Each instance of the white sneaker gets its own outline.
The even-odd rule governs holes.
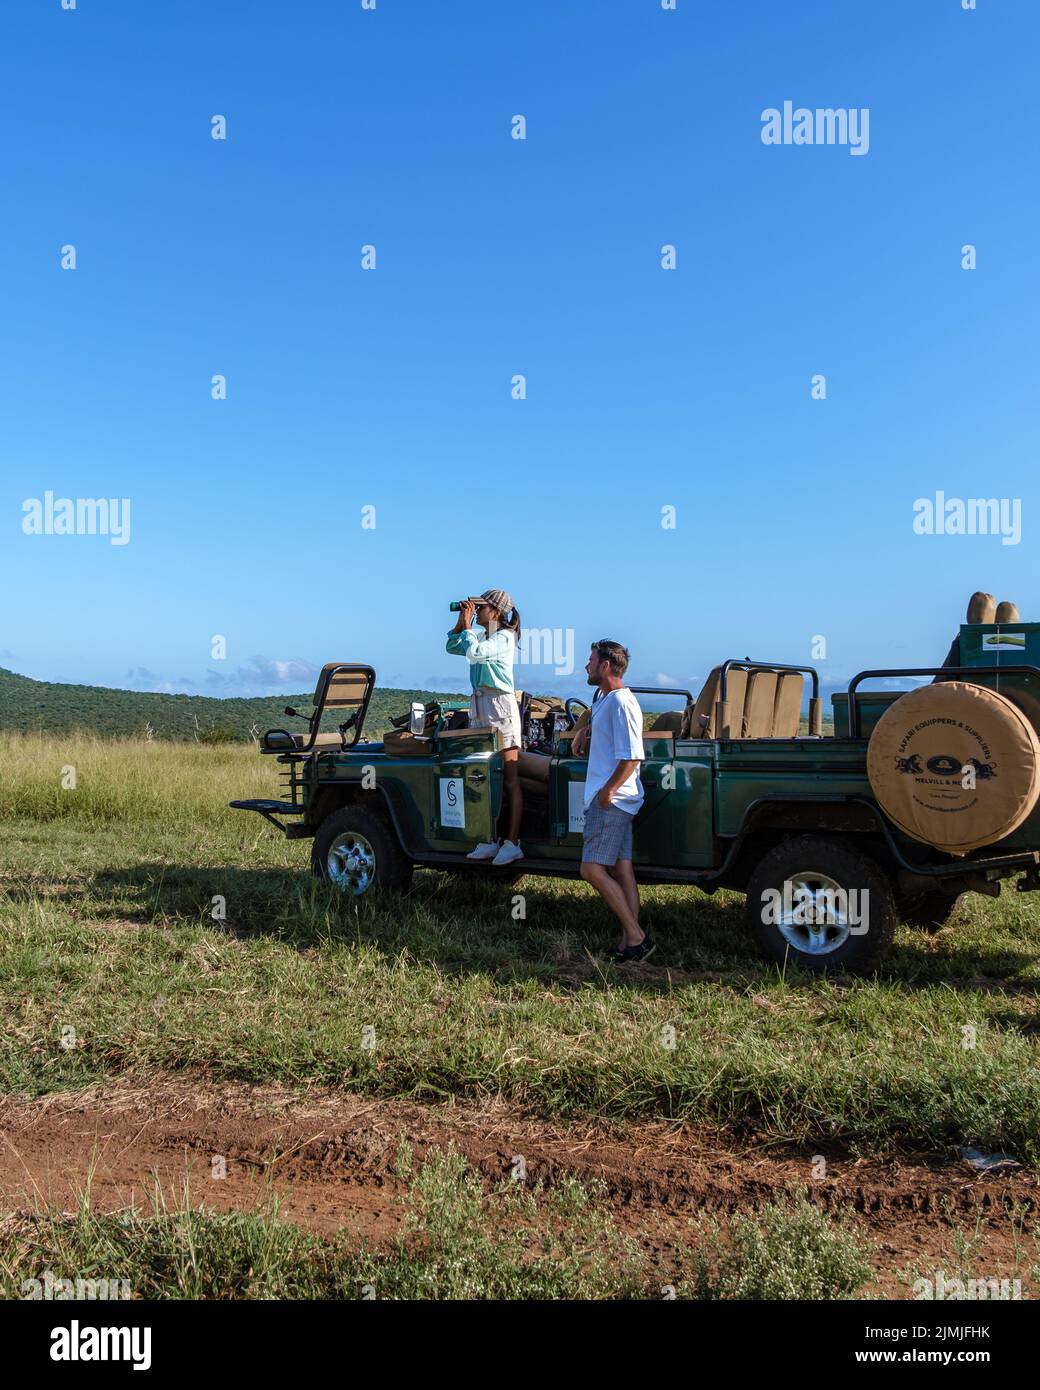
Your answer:
[[[504,840],[493,861],[493,866],[500,867],[525,857],[519,843]]]
[[[500,846],[497,841],[489,843],[481,843],[474,850],[467,854],[466,858],[469,860],[485,860],[494,859],[499,852]]]

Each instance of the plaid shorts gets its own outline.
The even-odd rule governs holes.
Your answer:
[[[633,815],[614,806],[605,809],[594,799],[585,809],[584,836],[582,862],[612,866],[620,860],[632,860],[632,831]]]

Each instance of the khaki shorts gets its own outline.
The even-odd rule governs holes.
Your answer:
[[[515,694],[480,687],[472,692],[470,711],[471,727],[490,727],[498,731],[500,748],[505,749],[521,746],[521,729],[518,703]]]

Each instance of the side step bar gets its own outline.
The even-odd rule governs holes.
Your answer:
[[[313,836],[313,829],[303,824],[285,825],[275,816],[303,816],[305,808],[291,802],[271,799],[254,799],[252,800],[235,800],[228,803],[230,808],[254,812],[260,815],[279,830],[289,839],[307,838]]]

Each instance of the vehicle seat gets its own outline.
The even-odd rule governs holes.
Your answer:
[[[693,739],[702,738],[714,739],[720,736],[716,728],[717,706],[720,683],[721,667],[715,667],[709,675],[695,702],[687,707],[680,736]],[[740,737],[747,686],[747,671],[731,667],[727,679],[727,696],[729,707],[730,729],[729,737]]]
[[[795,738],[799,733],[804,682],[801,673],[783,672],[778,677],[774,707],[772,738]]]
[[[647,731],[649,733],[672,733],[677,736],[681,734],[684,718],[684,711],[667,711],[658,715]]]
[[[777,672],[757,670],[750,673],[745,697],[740,737],[747,739],[771,737],[773,732],[774,712],[777,684]]]
[[[263,747],[268,751],[295,751],[303,748],[310,743],[309,732],[299,733],[273,729],[263,735]],[[313,749],[317,751],[341,750],[344,742],[343,736],[337,731],[324,731],[318,733],[313,744]]]
[[[340,672],[331,679],[325,698],[325,708],[333,708],[359,705],[363,698],[368,684],[368,679],[364,673],[349,670]],[[327,673],[342,663],[325,663],[319,674],[312,703],[316,707],[320,701],[323,683]]]

